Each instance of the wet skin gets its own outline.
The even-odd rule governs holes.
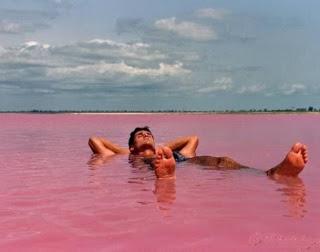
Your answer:
[[[198,139],[196,136],[182,137],[168,143],[164,146],[155,147],[155,141],[151,132],[144,130],[140,130],[134,136],[134,144],[127,149],[118,146],[103,138],[93,137],[89,139],[89,145],[93,152],[99,154],[106,156],[111,156],[117,154],[130,154],[148,158],[155,158],[151,164],[155,169],[155,175],[159,178],[173,178],[175,175],[175,171],[176,163],[174,159],[172,151],[178,151],[186,157],[189,158],[188,162],[212,167],[215,169],[241,169],[248,168],[247,166],[243,165],[228,157],[196,156],[195,152],[198,145]],[[295,177],[303,170],[308,160],[307,146],[300,143],[295,143],[289,151],[284,160],[274,167],[266,171],[267,175],[272,177],[283,176]]]

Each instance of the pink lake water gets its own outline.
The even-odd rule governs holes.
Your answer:
[[[47,115],[25,114],[0,114],[0,149],[0,251],[232,251],[320,251],[320,199],[319,195],[320,155],[320,116],[316,114],[246,115],[197,115],[193,114],[157,115],[77,115],[69,114]],[[159,144],[183,135],[198,135],[200,139],[197,155],[229,156],[242,163],[259,170],[219,171],[186,163],[177,164],[176,180],[157,180],[152,170],[145,167],[138,168],[130,166],[127,156],[118,156],[108,160],[94,159],[87,144],[90,135],[104,136],[126,147],[129,133],[135,126],[150,126]],[[309,162],[299,178],[276,181],[269,178],[262,172],[272,167],[281,161],[291,146],[296,140],[305,143],[309,149]]]

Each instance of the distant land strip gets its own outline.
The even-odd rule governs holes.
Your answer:
[[[169,110],[41,110],[37,109],[29,110],[7,110],[9,111],[0,110],[0,113],[25,113],[46,114],[55,114],[72,113],[101,114],[109,114],[107,113],[114,114],[128,114],[147,113],[151,114],[164,113],[220,113],[234,114],[239,113],[301,113],[320,112],[320,109],[310,106],[306,108],[282,109],[251,109],[229,110],[173,110],[175,109]]]

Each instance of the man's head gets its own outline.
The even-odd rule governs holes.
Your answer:
[[[154,152],[155,150],[155,145],[154,138],[151,131],[148,126],[144,126],[146,127],[138,127],[133,130],[130,134],[130,137],[128,143],[130,152],[133,153],[137,154],[144,151],[149,150]]]

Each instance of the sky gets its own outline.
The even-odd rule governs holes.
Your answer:
[[[240,0],[104,0],[0,0],[0,111],[34,110],[205,110],[274,109],[292,109],[312,106],[320,109],[320,16],[317,12],[320,8],[320,0]]]

